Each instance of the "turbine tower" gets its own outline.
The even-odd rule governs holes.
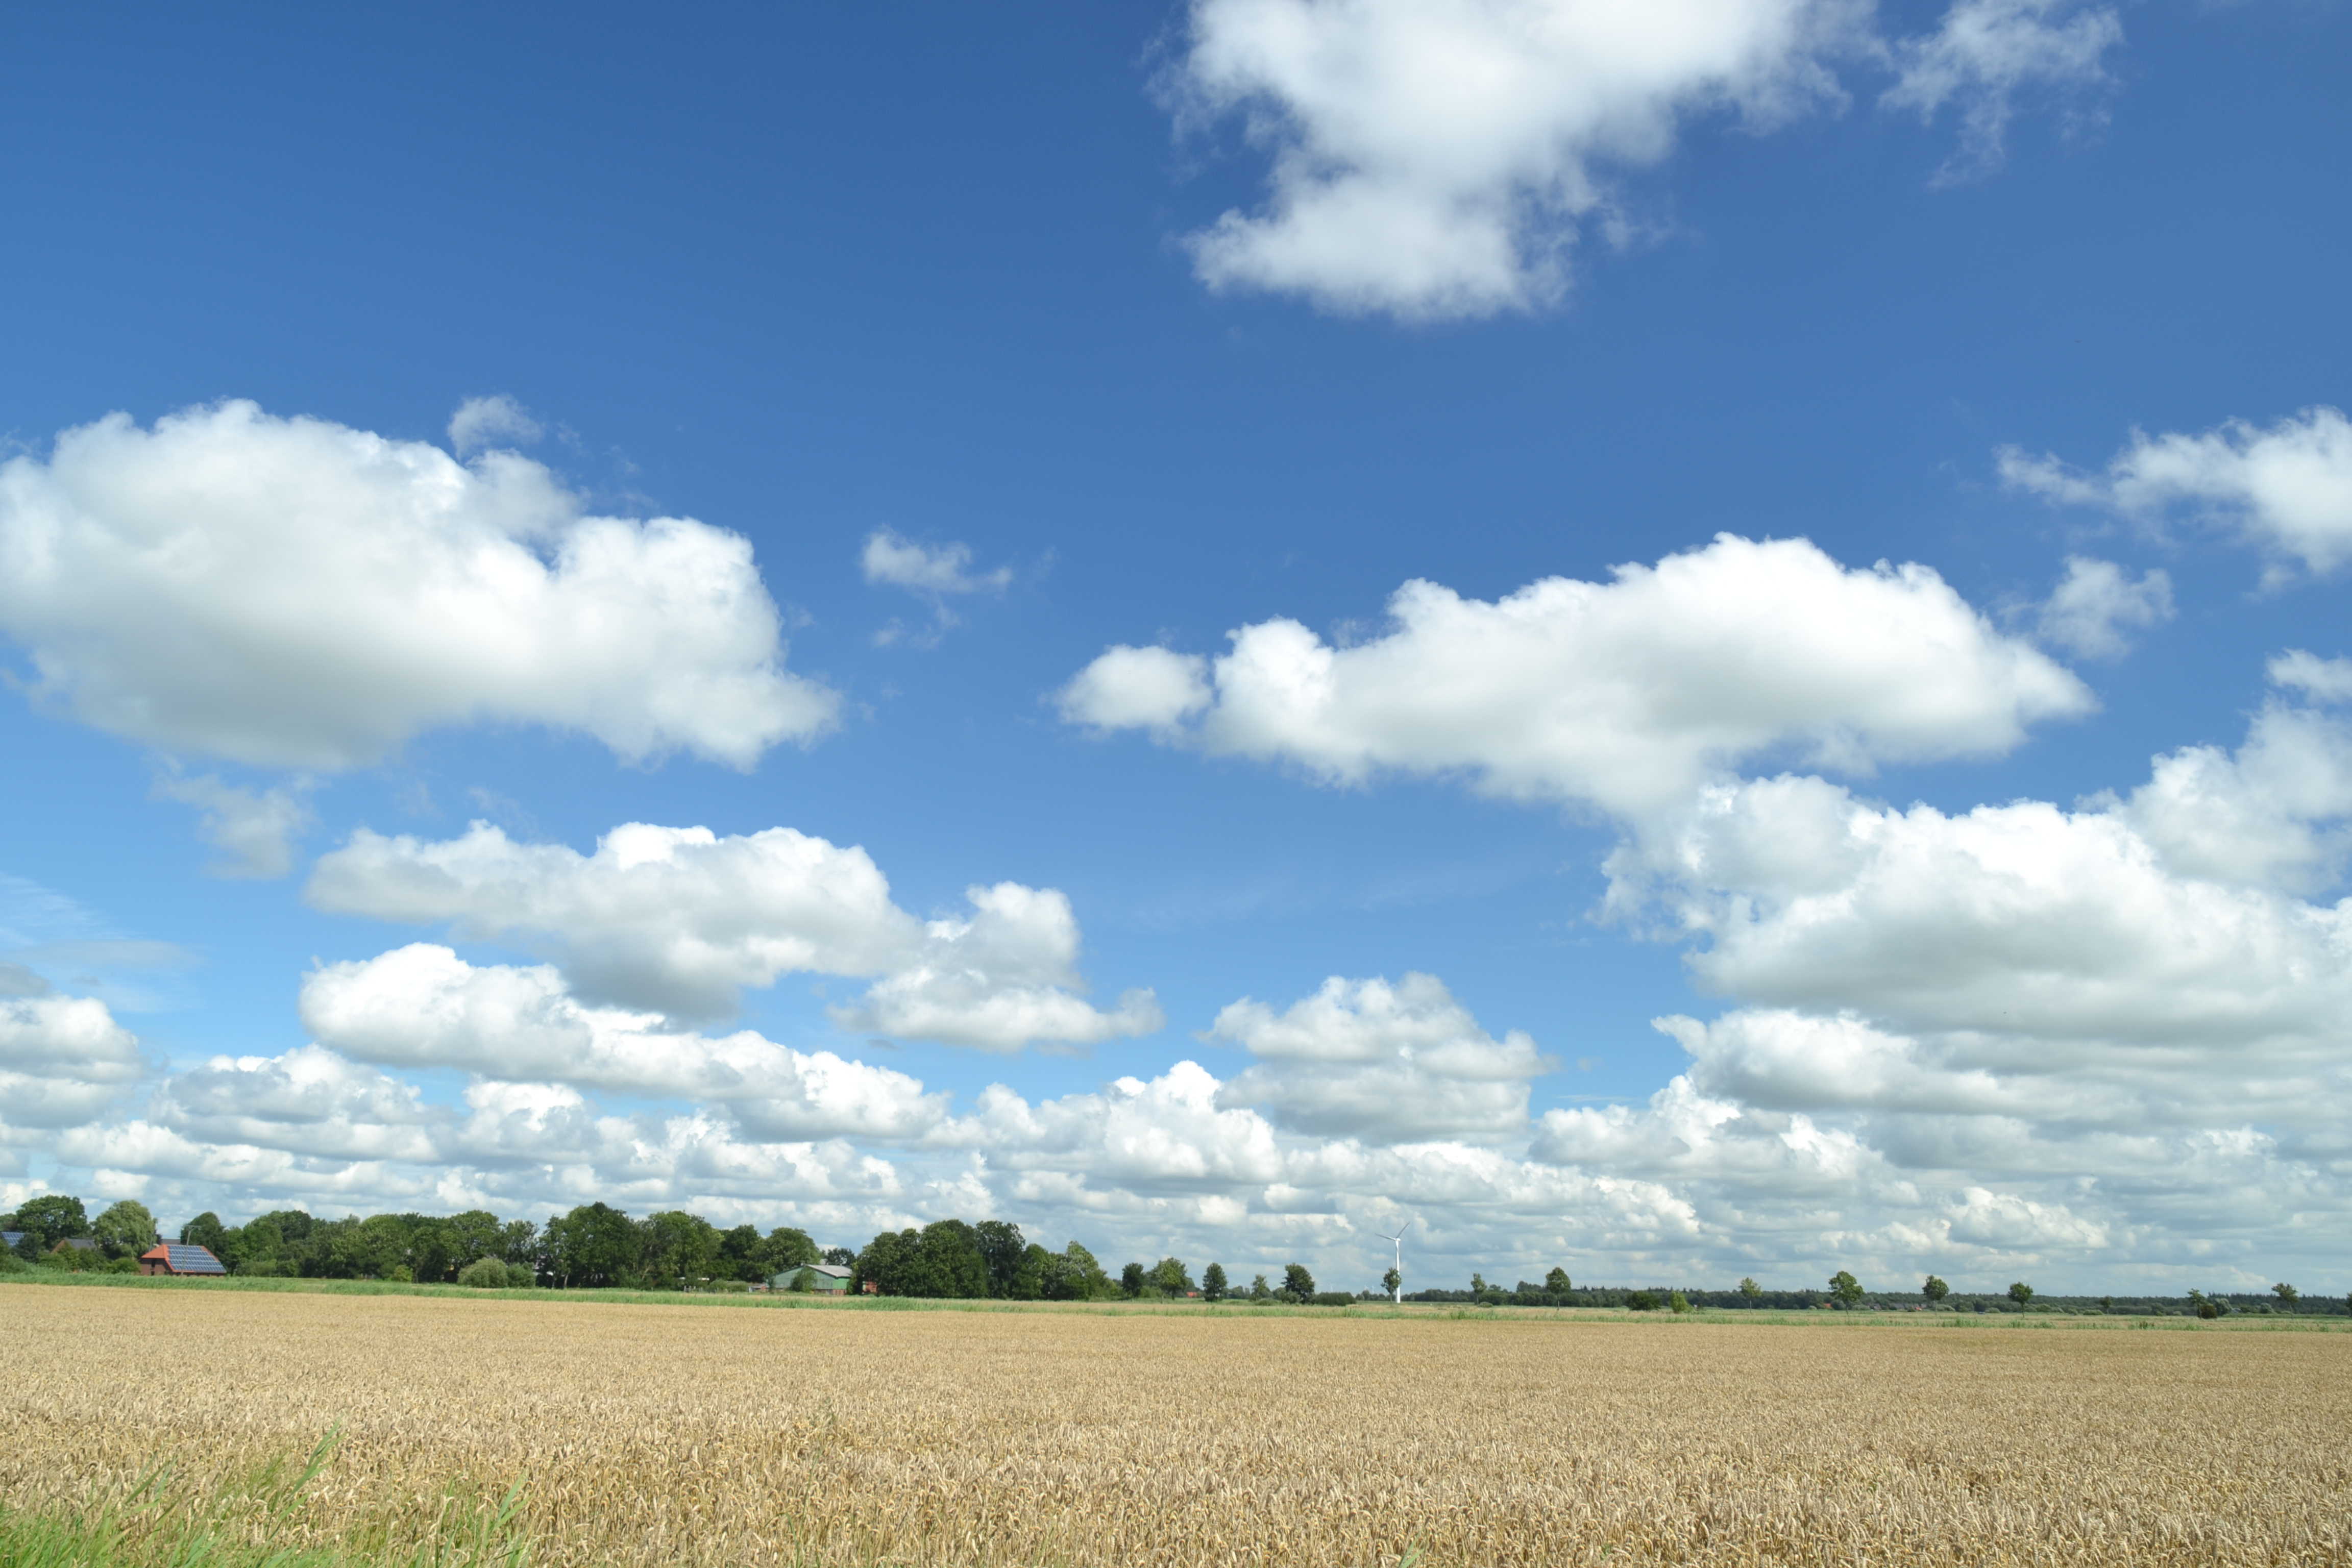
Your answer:
[[[1402,1276],[1402,1237],[1410,1226],[1412,1221],[1409,1217],[1393,1236],[1383,1233],[1374,1233],[1385,1239],[1390,1239],[1395,1247],[1395,1262],[1394,1270],[1397,1279],[1393,1293],[1394,1304],[1401,1306]]]

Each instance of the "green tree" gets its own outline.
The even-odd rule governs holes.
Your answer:
[[[1544,1289],[1546,1294],[1554,1297],[1566,1297],[1572,1291],[1572,1286],[1570,1276],[1563,1268],[1555,1267],[1545,1275]]]
[[[598,1202],[578,1206],[548,1223],[547,1240],[556,1276],[566,1288],[612,1286],[635,1274],[639,1265],[642,1241],[637,1228],[624,1212]]]
[[[1762,1293],[1762,1289],[1753,1278],[1744,1276],[1738,1286],[1738,1292],[1741,1296],[1752,1301],[1759,1298]]]
[[[1171,1298],[1182,1298],[1196,1287],[1181,1260],[1168,1256],[1151,1268],[1146,1278],[1147,1284]]]
[[[985,1267],[986,1296],[1002,1299],[1012,1297],[1027,1246],[1017,1224],[1001,1220],[986,1220],[971,1227],[974,1242]]]
[[[1685,1294],[1678,1289],[1670,1293],[1667,1304],[1672,1312],[1679,1315],[1688,1313],[1691,1310],[1691,1305]]]
[[[757,1226],[742,1224],[719,1232],[716,1277],[750,1282],[762,1279],[768,1271],[761,1269],[760,1257],[761,1239]]]
[[[770,1275],[823,1261],[839,1266],[852,1266],[856,1260],[854,1255],[842,1248],[830,1249],[821,1256],[815,1244],[807,1232],[798,1227],[780,1226],[771,1230],[762,1242],[758,1255],[761,1273]]]
[[[1316,1294],[1316,1284],[1310,1272],[1301,1264],[1293,1261],[1285,1267],[1281,1294],[1295,1302],[1307,1302]]]
[[[1006,1299],[1020,1300],[1047,1300],[1047,1279],[1066,1265],[1064,1261],[1037,1243],[1025,1244],[1005,1291]]]
[[[1254,1276],[1248,1293],[1251,1300],[1262,1302],[1270,1300],[1273,1294],[1265,1275],[1261,1273]]]
[[[1943,1301],[1948,1295],[1950,1289],[1946,1281],[1932,1273],[1926,1277],[1922,1289],[1923,1297],[1931,1303]]]
[[[471,1210],[446,1218],[440,1222],[441,1236],[449,1256],[449,1268],[458,1271],[482,1258],[504,1259],[501,1224],[495,1215],[484,1210]]]
[[[1830,1294],[1842,1309],[1849,1309],[1857,1305],[1863,1300],[1864,1293],[1863,1287],[1850,1271],[1841,1270],[1832,1276],[1829,1283]]]
[[[1205,1268],[1201,1279],[1201,1292],[1204,1300],[1212,1302],[1222,1301],[1229,1292],[1229,1279],[1222,1264],[1212,1261]]]
[[[226,1262],[229,1241],[229,1232],[214,1212],[205,1211],[182,1226],[179,1240],[185,1244],[204,1247]]]
[[[90,1233],[110,1258],[136,1258],[157,1245],[158,1229],[152,1213],[142,1204],[126,1198],[110,1206],[92,1222]]]
[[[499,1229],[499,1256],[510,1265],[522,1267],[531,1271],[535,1277],[545,1260],[540,1228],[530,1221],[518,1219],[505,1223]]]
[[[965,1300],[985,1299],[989,1293],[989,1272],[974,1227],[959,1219],[943,1219],[924,1226],[919,1237],[918,1261],[926,1289],[908,1293]]]
[[[1381,1282],[1382,1291],[1394,1299],[1401,1289],[1402,1277],[1397,1268],[1393,1264],[1384,1271]]]
[[[2291,1283],[2280,1282],[2273,1285],[2273,1289],[2283,1310],[2292,1311],[2295,1310],[2299,1300],[2299,1291]]]
[[[1146,1284],[1146,1269],[1139,1262],[1132,1261],[1123,1267],[1120,1278],[1120,1287],[1124,1294],[1131,1298],[1139,1296]]]
[[[656,1289],[687,1289],[711,1277],[719,1265],[719,1237],[715,1228],[700,1216],[686,1211],[661,1211],[648,1216],[641,1225],[641,1271]]]
[[[79,1198],[52,1194],[29,1199],[16,1212],[16,1222],[37,1254],[47,1255],[67,1238],[89,1235],[89,1222]]]
[[[910,1294],[902,1288],[909,1277],[909,1262],[918,1240],[918,1233],[911,1229],[899,1232],[878,1233],[856,1256],[852,1264],[852,1290],[862,1292],[870,1282],[876,1293],[889,1295]]]
[[[2008,1289],[2008,1297],[2021,1308],[2031,1301],[2034,1293],[2033,1288],[2028,1283],[2021,1281],[2015,1281]]]

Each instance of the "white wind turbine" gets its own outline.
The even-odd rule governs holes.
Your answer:
[[[1394,1304],[1401,1305],[1402,1276],[1402,1237],[1410,1227],[1412,1221],[1409,1217],[1393,1236],[1383,1233],[1374,1233],[1385,1239],[1390,1239],[1395,1247],[1395,1260],[1394,1272],[1397,1278],[1397,1282],[1394,1288]]]

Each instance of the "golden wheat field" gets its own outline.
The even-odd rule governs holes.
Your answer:
[[[1418,1550],[1424,1564],[2345,1563],[2352,1561],[2352,1334],[1649,1321],[1082,1312],[725,1309],[536,1300],[23,1288],[0,1291],[11,1385],[0,1497],[20,1506],[94,1507],[165,1462],[178,1506],[197,1506],[271,1457],[307,1450],[331,1427],[344,1437],[289,1522],[310,1539],[406,1540],[519,1480],[540,1563],[1393,1564]]]

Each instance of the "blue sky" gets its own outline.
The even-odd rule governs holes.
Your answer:
[[[1199,0],[1192,5],[851,14],[532,12],[9,18],[0,494],[1,980],[0,1192],[142,1195],[160,1214],[473,1206],[535,1216],[588,1195],[810,1227],[853,1246],[884,1226],[987,1210],[1110,1253],[1375,1276],[1370,1232],[1416,1216],[1426,1274],[1811,1282],[1833,1268],[2062,1285],[2341,1285],[2351,939],[2340,886],[2352,775],[2340,605],[2352,548],[2352,437],[2342,418],[2346,16],[2338,5],[1698,0],[1678,6]],[[711,830],[659,888],[595,847],[625,823]],[[1215,667],[1231,633],[1299,626],[1277,666]],[[1390,597],[1419,579],[1468,608],[1415,635]],[[598,517],[627,559],[605,575],[562,575]],[[1321,660],[1341,674],[1313,701],[1274,700]],[[824,842],[786,868],[772,828]]]

